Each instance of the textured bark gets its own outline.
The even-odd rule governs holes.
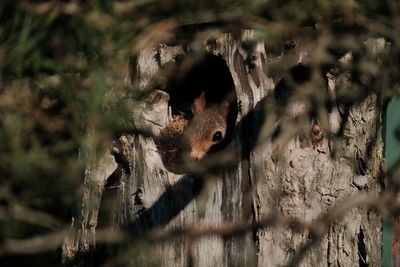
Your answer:
[[[118,165],[115,161],[114,156],[108,153],[105,153],[99,157],[95,157],[96,153],[92,151],[91,156],[91,164],[88,165],[85,171],[84,186],[84,190],[82,199],[80,216],[75,220],[73,217],[71,228],[72,234],[67,237],[64,242],[62,248],[62,261],[64,265],[79,266],[89,266],[93,265],[93,259],[87,256],[79,257],[87,253],[91,253],[96,244],[96,228],[98,224],[98,214],[104,189],[107,179],[116,169]]]
[[[236,167],[200,178],[184,174],[180,175],[169,172],[164,167],[153,138],[140,135],[127,135],[120,138],[130,169],[122,172],[119,192],[121,199],[114,217],[116,226],[127,227],[138,235],[150,229],[170,229],[187,226],[223,226],[230,222],[245,221],[258,221],[270,216],[288,216],[311,222],[355,194],[364,192],[376,197],[381,190],[380,178],[382,159],[381,120],[378,97],[372,93],[362,101],[350,108],[348,118],[342,130],[345,139],[341,141],[336,138],[326,138],[314,148],[310,145],[309,132],[312,123],[307,117],[309,106],[299,100],[292,103],[291,107],[281,113],[271,112],[266,107],[271,104],[268,99],[283,73],[273,73],[271,65],[279,63],[291,66],[303,61],[306,55],[312,52],[312,42],[297,42],[295,48],[288,51],[262,43],[255,43],[249,48],[242,44],[252,39],[252,31],[246,31],[239,35],[226,33],[212,42],[204,42],[205,46],[211,54],[223,56],[233,79],[238,102],[240,106],[232,146],[238,148]],[[143,265],[182,266],[277,266],[284,265],[315,237],[305,230],[295,231],[287,226],[274,226],[229,237],[207,236],[195,240],[179,237],[154,245],[151,250],[144,249],[132,256],[132,261]],[[297,257],[301,266],[351,266],[358,265],[381,266],[382,223],[377,213],[361,208],[354,208],[344,217],[330,227],[328,232],[315,242],[311,248]],[[142,90],[148,89],[152,78],[162,66],[188,49],[179,45],[160,47],[143,50],[138,57],[134,80]],[[283,135],[279,142],[272,140],[271,135],[276,123],[280,123],[283,132],[292,117],[298,117],[305,130],[294,134]],[[338,87],[345,87],[347,77],[345,73],[336,76],[328,74],[326,83],[319,81],[322,96],[328,94],[333,98]],[[147,112],[149,126],[155,135],[172,116],[161,103],[156,114],[156,124],[151,118],[151,112]],[[334,106],[326,119],[320,123],[335,135],[340,129],[341,117],[338,106]]]
[[[208,48],[211,54],[221,55],[225,59],[234,81],[237,97],[241,107],[237,121],[236,135],[233,142],[241,148],[236,168],[216,174],[217,179],[209,180],[206,192],[196,197],[197,180],[190,176],[173,174],[164,169],[153,140],[139,135],[131,137],[132,155],[131,175],[124,175],[123,180],[128,190],[124,192],[120,224],[133,224],[138,232],[143,232],[147,229],[160,227],[171,228],[192,225],[222,226],[227,222],[259,220],[272,214],[295,217],[311,222],[354,194],[363,191],[375,197],[382,190],[379,178],[382,163],[381,116],[377,96],[373,94],[349,110],[349,117],[344,128],[346,139],[338,143],[325,138],[316,150],[304,144],[304,136],[296,135],[290,139],[282,153],[277,153],[270,138],[257,138],[269,129],[259,127],[260,121],[265,116],[261,100],[274,89],[280,74],[268,75],[268,66],[276,61],[285,61],[290,65],[296,65],[309,50],[309,44],[299,45],[292,51],[279,58],[273,55],[266,44],[258,43],[250,50],[243,49],[242,42],[251,38],[251,32],[246,32],[240,37],[226,33]],[[229,238],[215,237],[204,237],[193,242],[191,251],[188,240],[180,238],[158,245],[156,251],[152,250],[151,255],[158,255],[163,266],[185,266],[190,259],[193,266],[241,266],[245,265],[278,266],[286,264],[311,237],[307,231],[295,232],[288,227],[274,227]],[[301,266],[348,266],[361,265],[380,266],[382,235],[380,218],[375,212],[356,207],[342,219],[330,227],[329,232],[302,256]],[[156,49],[148,49],[141,53],[138,62],[137,80],[144,89],[159,67],[184,51],[180,46],[162,46]],[[321,85],[321,91],[326,90],[334,94],[336,86],[346,86],[346,75],[336,76],[329,75],[328,87]],[[329,115],[329,126],[333,133],[337,132],[341,119],[336,106]],[[285,116],[291,117],[301,114],[307,107],[298,102]],[[335,157],[331,157],[330,146],[336,149]],[[161,62],[156,61],[156,54],[161,56]],[[267,121],[275,121],[267,116]],[[249,140],[258,140],[255,144]],[[307,120],[306,125],[312,125]]]

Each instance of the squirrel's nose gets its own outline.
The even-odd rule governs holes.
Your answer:
[[[201,159],[202,157],[203,159],[204,153],[205,152],[193,150],[190,153],[190,157],[194,160],[196,161]]]

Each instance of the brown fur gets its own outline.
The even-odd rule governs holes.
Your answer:
[[[213,139],[214,134],[219,130],[222,134],[222,139],[225,137],[227,125],[227,115],[229,111],[229,105],[227,101],[223,101],[219,106],[216,105],[205,109],[206,104],[205,100],[204,91],[200,96],[196,98],[192,106],[193,118],[184,132],[185,145],[187,148],[189,156],[193,159],[196,160],[203,158],[210,148],[218,142],[214,142]]]

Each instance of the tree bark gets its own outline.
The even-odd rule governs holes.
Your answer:
[[[203,227],[222,227],[237,222],[260,222],[268,218],[293,217],[311,224],[321,216],[362,191],[375,198],[382,189],[381,178],[383,156],[381,130],[381,110],[378,96],[373,92],[347,110],[347,119],[340,111],[340,103],[327,110],[327,116],[317,116],[326,136],[316,145],[311,145],[310,132],[313,121],[309,119],[310,103],[300,97],[293,100],[289,106],[278,112],[270,98],[284,74],[280,72],[274,72],[274,64],[293,66],[303,63],[313,50],[313,42],[297,41],[294,48],[288,49],[254,41],[252,30],[239,34],[224,33],[212,42],[205,42],[204,46],[210,54],[221,56],[225,60],[234,82],[239,109],[232,146],[238,148],[235,167],[210,174],[200,178],[185,174],[175,174],[165,169],[153,138],[137,134],[123,136],[120,140],[125,149],[129,164],[129,170],[122,172],[119,186],[120,202],[114,216],[116,227],[127,227],[136,234],[143,234],[152,229],[172,229],[190,226]],[[235,235],[207,235],[195,239],[181,235],[156,244],[149,250],[143,249],[132,255],[132,262],[146,265],[175,266],[279,266],[298,263],[302,266],[381,266],[382,223],[377,213],[362,207],[356,207],[329,226],[327,232],[317,235],[304,228],[297,229],[290,224],[255,227]],[[134,80],[142,90],[148,88],[152,78],[162,66],[187,50],[183,45],[161,45],[155,48],[144,49],[138,56]],[[335,99],[336,90],[346,88],[349,77],[347,73],[333,74],[324,73],[325,77],[315,77],[320,95]],[[155,134],[166,124],[171,115],[167,107],[163,107],[165,117],[157,113],[157,122],[150,127]],[[272,136],[278,126],[282,132],[277,140]],[[343,64],[351,64],[351,60],[343,57]],[[290,129],[293,125],[301,129],[293,133]],[[342,134],[344,138],[338,138],[335,134]]]

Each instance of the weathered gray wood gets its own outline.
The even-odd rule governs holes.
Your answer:
[[[307,118],[309,103],[302,98],[296,99],[281,115],[267,109],[266,124],[259,130],[259,125],[268,102],[265,97],[273,91],[282,73],[271,74],[270,67],[278,61],[284,61],[290,66],[302,61],[313,52],[310,42],[299,44],[292,52],[274,55],[264,43],[255,43],[253,49],[245,50],[242,46],[243,41],[252,40],[253,31],[245,31],[240,36],[228,33],[220,35],[212,44],[204,42],[204,46],[213,54],[220,55],[225,59],[233,79],[240,108],[233,143],[239,150],[236,167],[231,170],[213,174],[217,178],[206,180],[206,190],[199,195],[195,194],[199,181],[189,175],[178,175],[167,171],[162,163],[153,138],[136,135],[125,137],[124,145],[131,148],[130,159],[130,174],[124,173],[122,179],[122,195],[121,208],[118,214],[120,225],[128,225],[138,233],[142,233],[149,229],[172,228],[194,225],[203,226],[222,226],[230,222],[260,220],[270,215],[296,217],[307,222],[311,222],[351,196],[360,192],[366,192],[372,196],[377,196],[381,189],[379,178],[382,161],[381,116],[376,95],[372,94],[357,105],[352,106],[344,130],[345,139],[340,142],[326,138],[314,150],[308,143],[310,122]],[[277,226],[229,238],[206,236],[192,243],[184,238],[178,238],[153,246],[149,255],[143,252],[143,265],[148,259],[162,266],[186,266],[189,261],[195,266],[283,266],[312,238],[306,230],[295,232],[287,226]],[[301,266],[353,266],[362,261],[371,266],[380,266],[381,238],[381,221],[376,213],[357,207],[337,223],[331,226],[328,233],[302,257]],[[144,50],[139,54],[135,81],[143,91],[148,86],[152,78],[162,65],[174,59],[175,55],[184,53],[183,46],[161,46]],[[336,87],[346,86],[346,75],[328,76],[328,89],[321,80],[315,81],[320,85],[321,95],[330,94],[334,97]],[[319,123],[329,127],[332,133],[338,133],[341,119],[338,108],[334,107],[326,120]],[[281,122],[282,128],[288,139],[281,138],[280,143],[271,141],[271,133],[277,122]],[[304,132],[290,133],[291,120],[296,115],[303,125]],[[171,115],[165,112],[165,118],[158,117],[160,122],[166,122]],[[250,58],[253,66],[247,65]],[[336,154],[331,158],[333,148]]]
[[[90,162],[85,170],[85,174],[81,207],[81,212],[77,218],[72,218],[71,233],[65,240],[62,247],[62,262],[66,265],[74,264],[74,261],[79,262],[79,266],[83,266],[87,264],[87,258],[83,257],[83,261],[77,258],[77,252],[83,253],[90,253],[96,244],[96,228],[98,224],[98,214],[105,185],[108,177],[116,170],[117,166],[113,155],[108,152],[106,152],[98,156],[95,151],[90,151]]]

